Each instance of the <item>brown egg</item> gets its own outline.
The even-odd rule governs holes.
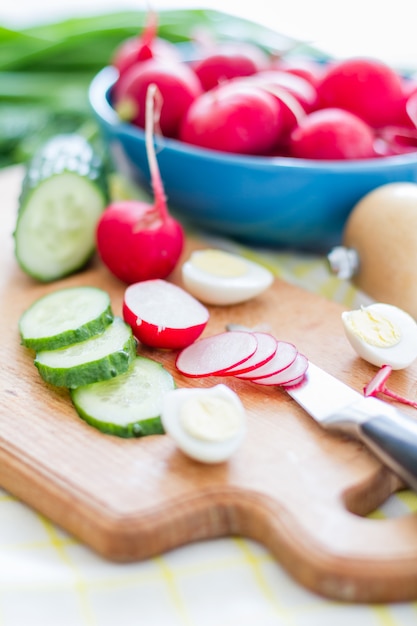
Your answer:
[[[417,184],[410,182],[396,182],[380,186],[366,195],[355,205],[346,223],[343,235],[343,244],[348,251],[356,251],[358,264],[351,277],[356,286],[375,300],[397,306],[417,319]]]

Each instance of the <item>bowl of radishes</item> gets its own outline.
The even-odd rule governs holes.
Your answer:
[[[417,83],[377,60],[358,58],[330,61],[303,60],[277,59],[261,50],[250,68],[235,61],[250,54],[246,45],[208,51],[192,60],[181,57],[167,46],[161,51],[152,49],[152,41],[146,42],[146,53],[143,58],[143,43],[138,36],[142,57],[126,63],[121,49],[117,60],[97,74],[90,86],[89,95],[91,107],[117,168],[148,188],[151,179],[145,139],[144,101],[149,84],[156,84],[160,93],[159,123],[155,127],[155,148],[168,204],[178,219],[209,232],[229,237],[248,244],[322,252],[339,243],[350,211],[363,196],[374,188],[390,182],[417,181]]]

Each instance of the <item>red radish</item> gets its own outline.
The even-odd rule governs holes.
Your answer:
[[[281,387],[285,389],[293,388],[296,387],[302,383],[305,379],[305,371],[303,374],[291,381],[287,383],[281,383],[280,386]]]
[[[271,334],[263,332],[253,332],[253,334],[257,340],[257,347],[255,353],[250,358],[240,365],[234,366],[222,373],[227,376],[241,374],[248,372],[260,367],[272,359],[277,351],[278,343],[277,339]]]
[[[229,331],[206,337],[199,340],[181,351],[177,357],[176,362],[176,367],[183,375],[195,378],[216,375],[222,375],[232,367],[236,367],[248,360],[255,353],[257,346],[257,340],[253,332],[245,331],[238,331]]]
[[[289,147],[291,156],[308,159],[323,159],[334,160],[371,158],[376,156],[374,147],[375,137],[373,130],[357,116],[345,110],[337,108],[328,108],[321,110],[314,111],[305,117],[291,133]]]
[[[322,63],[311,58],[297,57],[281,57],[272,61],[270,68],[272,70],[277,70],[289,73],[300,77],[308,81],[313,87],[317,86],[322,78],[326,66]]]
[[[392,367],[389,365],[383,365],[378,371],[376,375],[372,379],[364,388],[364,395],[367,397],[375,396],[376,394],[385,391],[385,384],[389,377],[392,371]]]
[[[96,232],[97,250],[103,262],[116,277],[127,283],[133,283],[144,280],[167,277],[174,269],[182,252],[184,243],[184,234],[182,226],[169,214],[154,148],[153,137],[154,111],[154,100],[157,93],[157,86],[153,85],[148,89],[147,108],[146,146],[151,175],[151,179],[154,196],[154,205],[141,201],[122,201],[109,205],[99,219]]]
[[[389,365],[383,365],[374,377],[364,388],[364,394],[366,397],[377,396],[378,394],[382,394],[395,401],[412,406],[417,409],[417,402],[408,399],[386,387],[386,383],[392,371],[392,367]]]
[[[339,107],[347,110],[357,115],[370,125],[376,128],[391,124],[397,124],[404,103],[402,80],[399,74],[382,61],[359,57],[361,58],[351,58],[331,63],[324,74],[317,88],[321,107]]]
[[[180,61],[180,55],[174,44],[157,36],[158,21],[156,13],[151,10],[148,15],[147,22],[143,31],[140,35],[129,38],[125,40],[117,47],[112,59],[111,63],[118,71],[120,75],[132,66],[153,57],[160,57]]]
[[[199,80],[191,67],[184,63],[168,61],[164,59],[151,58],[139,64],[134,65],[121,76],[115,83],[112,95],[113,105],[120,118],[144,129],[146,118],[146,96],[148,88],[151,84],[155,84],[160,92],[162,101],[159,124],[161,133],[168,137],[177,137],[181,121],[192,103],[203,91]]]
[[[276,98],[261,88],[250,84],[246,85],[242,80],[228,82],[213,89],[196,98],[188,110],[182,122],[179,136],[182,141],[205,148],[231,153],[246,154],[261,154],[267,152],[274,146],[282,124],[282,110]]]
[[[317,99],[317,93],[314,87],[303,78],[285,72],[268,70],[260,72],[246,79],[253,84],[260,86],[266,89],[279,100],[279,103],[282,110],[282,123],[280,131],[279,143],[284,142],[290,133],[306,114],[314,109]]]
[[[410,123],[413,128],[417,128],[417,88],[416,91],[411,94],[407,99],[405,107],[408,118]]]
[[[126,288],[123,301],[123,318],[132,328],[133,333],[140,342],[148,346],[163,349],[181,349],[193,343],[202,333],[209,319],[209,312],[202,304],[180,287],[160,279],[155,279],[132,284]]]
[[[378,141],[376,144],[376,149],[379,156],[389,156],[408,153],[417,151],[417,129],[401,127],[394,127],[388,126],[379,130],[378,137]]]
[[[417,75],[415,74],[409,77],[403,77],[402,79],[402,83],[403,93],[406,99],[413,95],[413,94],[417,93]]]
[[[298,353],[292,364],[280,372],[278,372],[269,376],[265,376],[260,378],[252,378],[251,382],[261,385],[289,385],[290,383],[295,384],[300,378],[304,376],[308,368],[308,360],[302,353]]]
[[[416,126],[416,118],[413,112],[413,106],[412,101],[416,102],[417,84],[416,79],[401,77],[402,83],[403,96],[399,106],[399,111],[395,123],[400,127],[410,128],[414,129]],[[415,104],[414,106],[414,112],[415,110]],[[411,105],[411,111],[409,108]]]
[[[222,83],[236,77],[250,76],[261,70],[266,69],[269,61],[268,57],[261,48],[252,44],[240,42],[239,44],[231,43],[216,44],[210,52],[206,52],[202,58],[192,64],[194,70],[199,78],[204,90],[207,91]]]
[[[270,70],[266,71],[258,72],[255,78],[261,82],[283,88],[296,98],[306,112],[312,111],[317,105],[317,91],[315,87],[305,79],[287,72],[275,70]]]
[[[298,353],[296,346],[291,343],[280,340],[277,343],[277,349],[273,357],[263,365],[254,368],[250,371],[240,374],[236,374],[236,378],[251,380],[255,378],[259,379],[263,377],[269,377],[287,369],[292,364],[296,358]]]

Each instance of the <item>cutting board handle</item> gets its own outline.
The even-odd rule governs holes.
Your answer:
[[[348,602],[392,602],[413,600],[417,593],[417,512],[400,517],[383,519],[363,517],[348,510],[341,498],[316,502],[314,507],[307,505],[305,522],[300,524],[300,510],[291,513],[284,503],[273,502],[257,493],[245,492],[214,494],[208,500],[201,498],[200,507],[193,498],[191,517],[185,525],[206,529],[206,537],[224,535],[241,535],[259,542],[269,549],[295,580],[311,590],[324,596]]]

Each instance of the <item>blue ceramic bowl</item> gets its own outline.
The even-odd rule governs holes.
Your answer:
[[[158,162],[170,208],[177,218],[213,234],[227,236],[243,243],[276,248],[291,248],[303,251],[323,252],[340,243],[346,219],[356,202],[369,191],[386,183],[400,181],[417,182],[417,153],[358,161],[318,161],[281,157],[257,157],[234,155],[197,148],[175,140],[157,137],[156,141]],[[136,127],[120,121],[111,105],[111,89],[117,75],[113,67],[106,67],[96,75],[90,86],[89,97],[93,112],[118,169],[142,184],[149,185],[149,171],[145,147],[144,131]]]

